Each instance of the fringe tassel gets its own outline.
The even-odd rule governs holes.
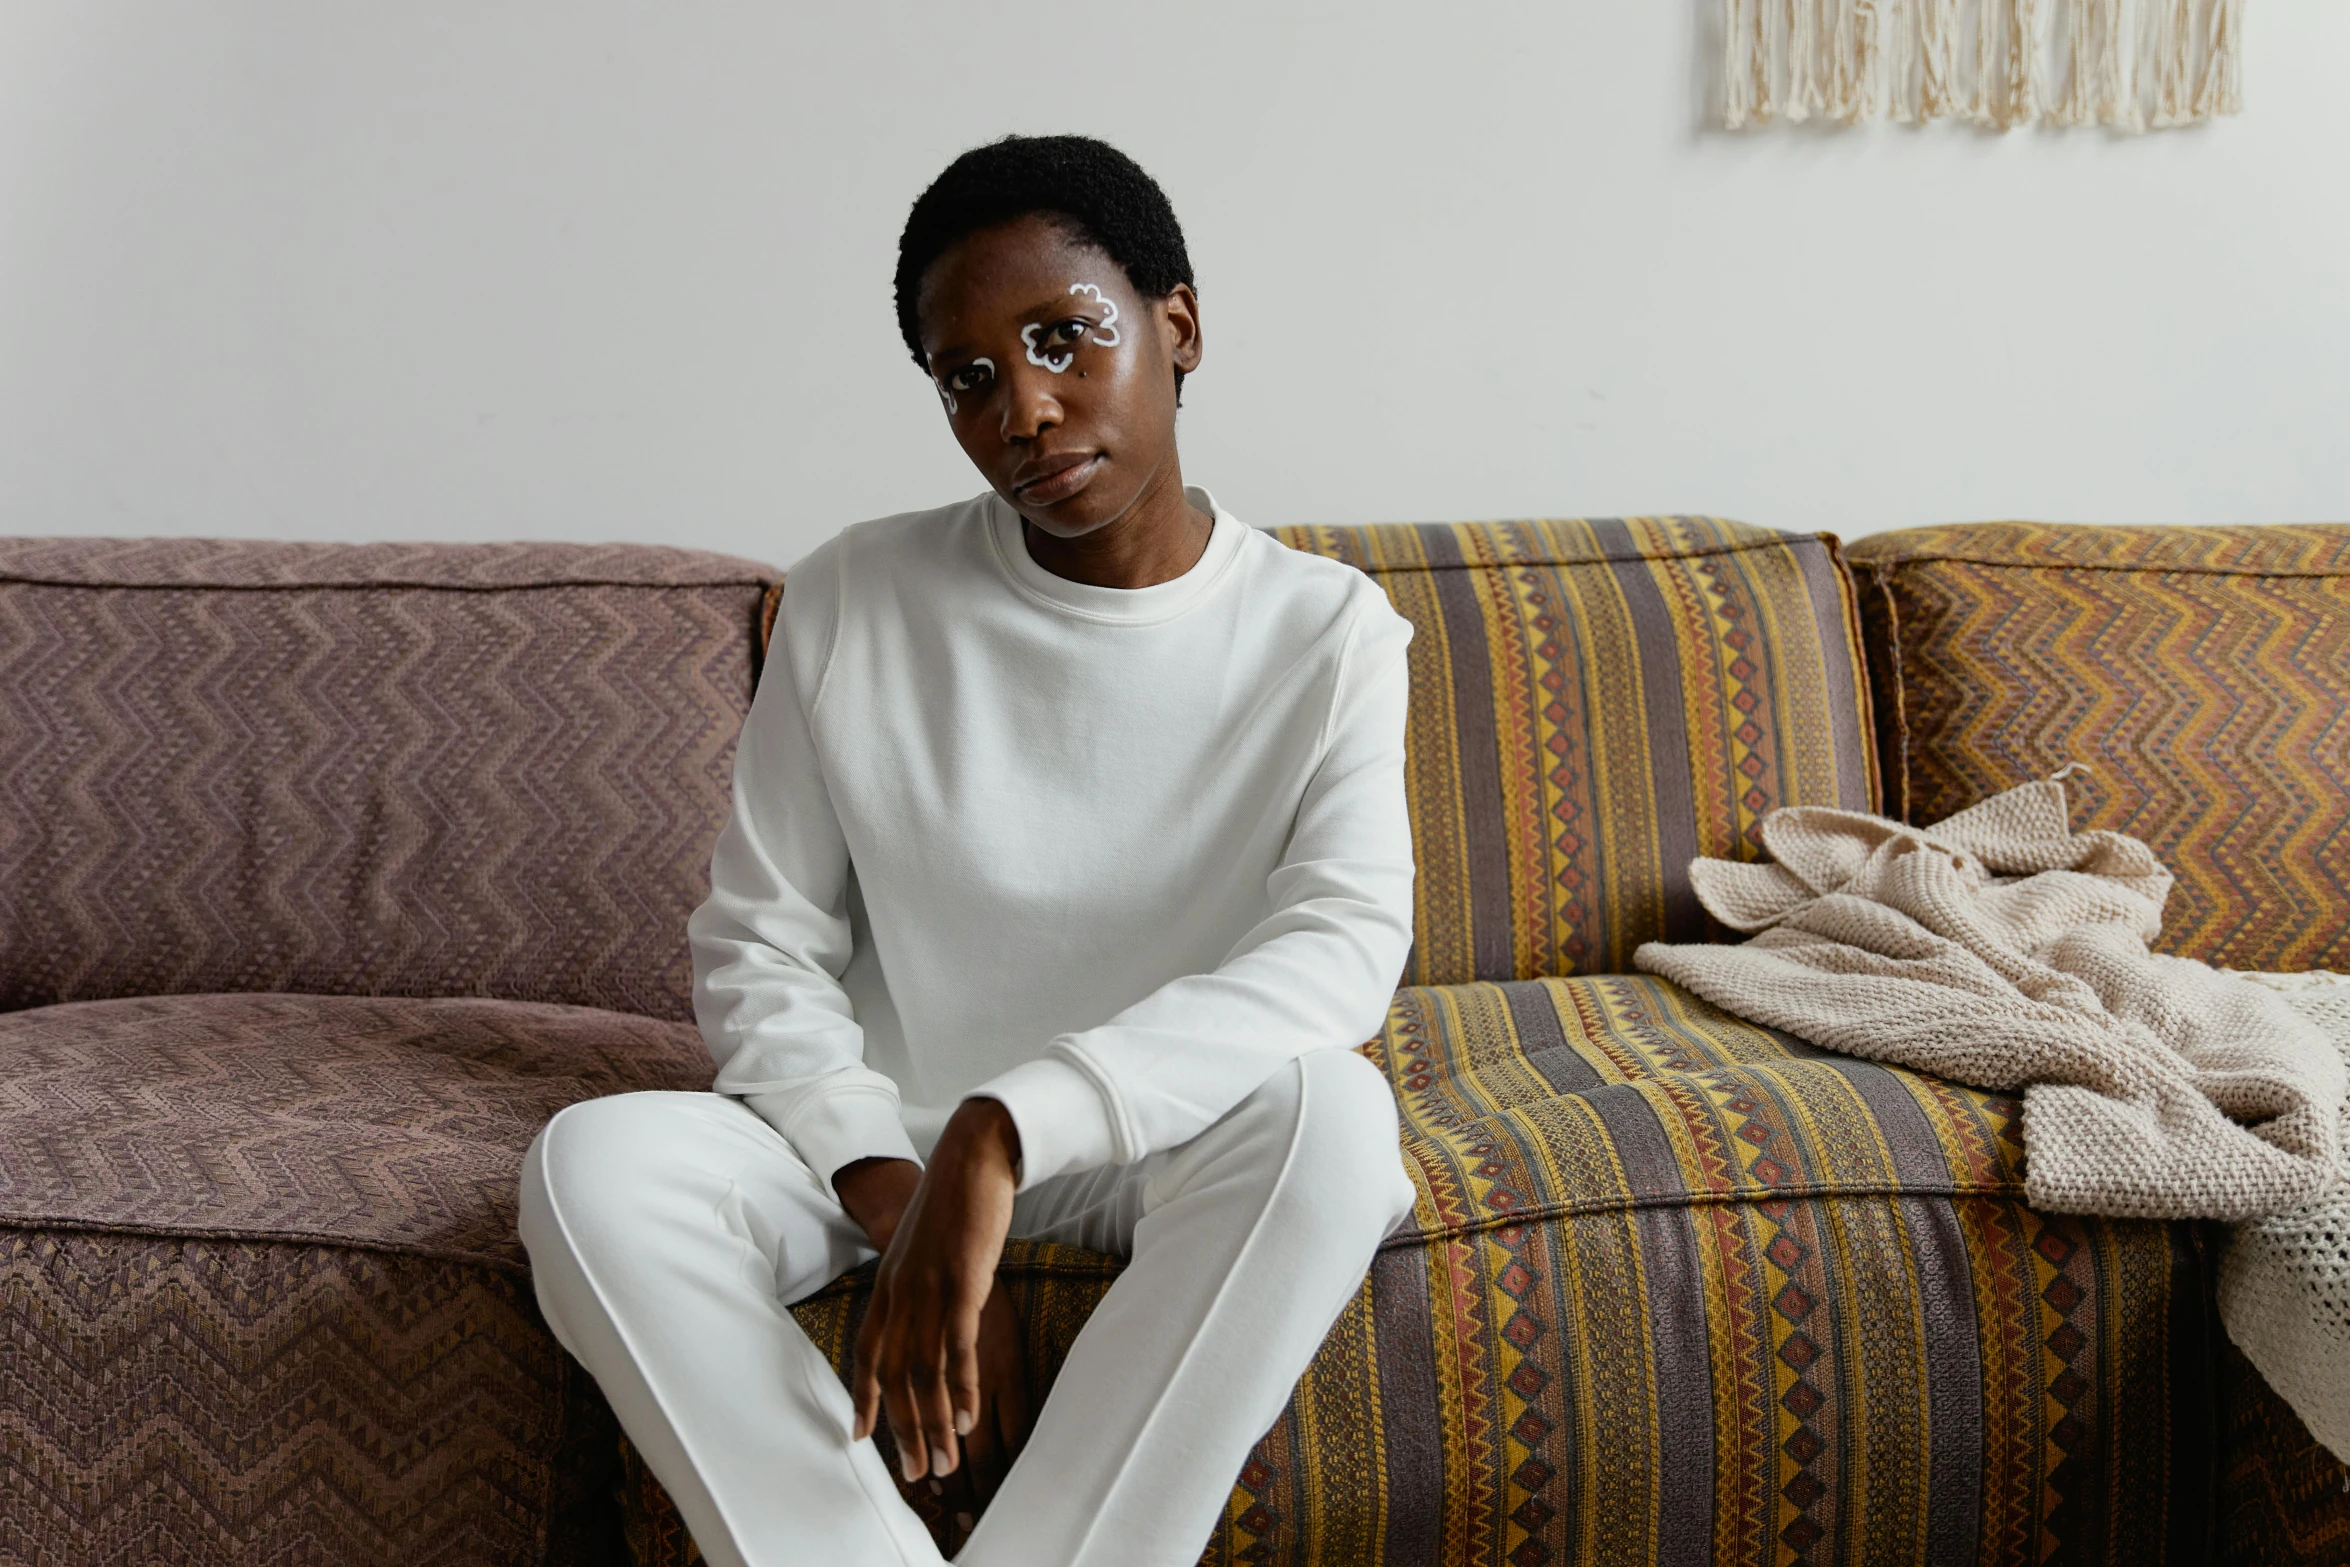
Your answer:
[[[2192,111],[2196,118],[2241,112],[2241,78],[2239,41],[2242,27],[2242,0],[2213,0],[2209,14],[2209,33],[2203,56],[2203,74]]]
[[[1729,128],[1824,118],[1843,123],[1886,117],[1908,121],[1963,120],[2004,130],[2020,125],[2107,126],[2130,131],[2186,125],[2241,111],[2241,46],[2244,0],[1725,0],[1724,121]]]
[[[1918,0],[1924,14],[1919,18],[1919,77],[1917,117],[1922,120],[1971,117],[1971,103],[1960,95],[1960,73],[1958,17],[1960,8],[1958,0]]]

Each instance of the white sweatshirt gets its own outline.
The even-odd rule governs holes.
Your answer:
[[[1023,1189],[1061,1173],[1132,1160],[1193,1138],[1296,1055],[1356,1045],[1377,1033],[1408,952],[1413,865],[1402,778],[1408,625],[1364,574],[1290,549],[1223,513],[1196,488],[1189,498],[1216,519],[1206,552],[1182,578],[1136,590],[1100,588],[1053,576],[1028,556],[1016,512],[995,496],[852,526],[794,567],[735,762],[733,810],[712,857],[712,893],[690,920],[697,1020],[719,1068],[716,1090],[746,1099],[825,1179],[856,1159],[926,1155],[960,1100],[985,1095],[1005,1104],[1021,1136]]]

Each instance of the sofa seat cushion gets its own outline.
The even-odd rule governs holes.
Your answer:
[[[1787,1034],[1740,1019],[1665,981],[1644,974],[1401,989],[1382,1040],[1403,1118],[1405,1144],[1421,1195],[1414,1222],[1423,1237],[1449,1235],[1555,1215],[1631,1208],[1842,1195],[2021,1195],[2020,1103],[2017,1099],[1819,1050]]]
[[[0,1560],[77,1562],[593,1563],[617,1558],[615,1429],[595,1388],[544,1329],[513,1227],[516,1179],[526,1144],[555,1109],[597,1093],[706,1085],[711,1068],[692,1027],[572,1007],[483,1001],[237,994],[86,1002],[0,1014],[0,1488]]]
[[[1242,1471],[1205,1560],[1215,1564],[1404,1562],[1486,1567],[1575,1562],[1770,1564],[1799,1561],[2186,1564],[2208,1559],[2213,1479],[2207,1240],[2197,1228],[2035,1213],[2022,1203],[2015,1101],[1816,1051],[1644,975],[1405,988],[1368,1052],[1395,1084],[1418,1202]],[[1042,1390],[1117,1266],[1056,1248],[1016,1247],[1003,1275],[1027,1325],[1032,1376]],[[794,1308],[801,1325],[845,1368],[870,1283],[862,1270]],[[636,1470],[630,1536],[644,1564],[683,1562],[685,1541],[657,1487]]]
[[[514,1225],[521,1154],[552,1113],[579,1099],[632,1090],[707,1088],[713,1068],[693,1026],[584,1008],[481,1000],[217,993],[65,1004],[0,1015],[0,1222],[340,1243],[524,1268]]]

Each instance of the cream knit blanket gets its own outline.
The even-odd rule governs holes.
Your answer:
[[[2246,1219],[2298,1209],[2319,1199],[2336,1180],[2345,1089],[2345,1059],[2280,994],[2195,962],[2148,953],[2172,878],[2142,841],[2110,832],[2071,833],[2060,782],[2017,787],[1924,830],[1858,813],[1806,806],[1771,812],[1759,831],[1776,864],[1697,860],[1690,869],[1700,901],[1725,926],[1759,934],[1739,946],[1644,944],[1635,962],[1733,1012],[1847,1054],[1901,1064],[1966,1084],[2024,1094],[2025,1198],[2039,1209],[2132,1217]]]
[[[2279,1214],[2237,1224],[2219,1276],[2219,1308],[2227,1331],[2262,1375],[2299,1415],[2311,1434],[2341,1460],[2350,1464],[2350,1168],[2345,1168],[2313,1203]],[[2247,979],[2284,991],[2287,1002],[2318,1026],[2342,1055],[2350,1059],[2350,975],[2320,974],[2246,975]],[[2350,1148],[2350,1103],[2343,1110],[2345,1146]]]

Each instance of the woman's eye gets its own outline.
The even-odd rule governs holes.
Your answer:
[[[1082,340],[1092,323],[1081,319],[1072,319],[1057,324],[1052,331],[1050,340],[1062,345],[1074,345]]]
[[[987,372],[976,365],[957,370],[948,380],[949,389],[958,393],[967,393],[975,390],[985,382]]]

